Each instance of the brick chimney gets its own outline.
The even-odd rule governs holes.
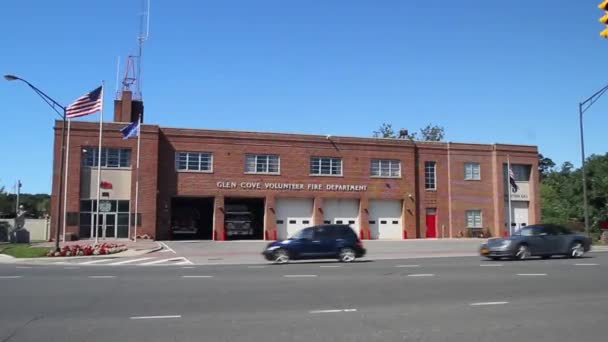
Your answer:
[[[140,115],[143,123],[144,115],[144,110],[143,101],[139,100],[134,100],[132,92],[128,90],[123,90],[121,93],[121,98],[114,101],[114,122],[130,122],[137,121]]]

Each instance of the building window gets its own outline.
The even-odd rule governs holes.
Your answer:
[[[248,173],[276,174],[279,174],[280,166],[280,161],[278,155],[255,154],[246,154],[245,161],[245,172]]]
[[[521,182],[526,182],[530,180],[530,176],[531,166],[529,165],[515,164],[511,164],[510,166],[513,171],[515,178],[516,181]]]
[[[425,164],[425,189],[428,190],[436,190],[436,162],[434,161],[426,161]]]
[[[131,150],[126,148],[108,148],[102,147],[101,154],[101,167],[114,168],[127,168],[131,166],[130,162],[131,160]],[[88,146],[83,148],[83,157],[82,162],[84,167],[98,167],[99,152],[98,154],[99,149],[96,147],[90,147]]]
[[[371,177],[401,177],[401,164],[399,160],[372,159],[371,162]]]
[[[342,158],[326,157],[311,157],[310,162],[310,175],[323,175],[342,176]]]
[[[465,180],[480,180],[480,163],[468,162],[466,163],[465,164]]]
[[[212,154],[207,152],[176,152],[176,170],[181,171],[189,171],[212,172]]]
[[[467,210],[465,214],[466,218],[466,222],[467,228],[482,228],[482,214],[481,210]]]

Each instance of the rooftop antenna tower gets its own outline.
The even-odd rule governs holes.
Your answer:
[[[142,0],[142,11],[140,14],[140,22],[139,33],[137,39],[138,46],[136,55],[128,54],[124,75],[122,82],[122,87],[121,91],[132,91],[134,100],[142,100],[142,60],[144,43],[149,38],[150,24],[150,0]],[[120,98],[120,94],[117,92],[117,98]]]

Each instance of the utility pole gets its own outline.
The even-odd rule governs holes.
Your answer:
[[[22,185],[21,181],[19,180],[18,179],[15,185],[16,200],[15,207],[15,220],[14,229],[16,229],[18,228],[17,223],[18,225],[18,219],[20,204],[20,189]]]

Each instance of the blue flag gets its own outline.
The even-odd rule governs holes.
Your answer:
[[[127,139],[132,137],[136,137],[138,135],[139,127],[139,123],[138,121],[134,121],[120,130],[123,135],[123,139]]]

